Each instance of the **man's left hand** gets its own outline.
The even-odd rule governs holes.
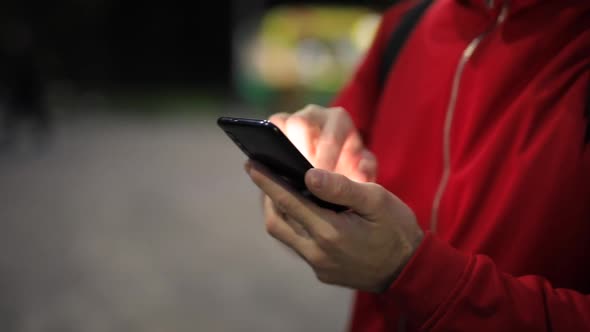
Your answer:
[[[250,161],[246,164],[246,170],[253,181],[273,202],[277,212],[268,216],[265,222],[268,233],[297,252],[311,266],[319,280],[325,283],[343,286],[365,291],[380,292],[385,290],[409,260],[422,240],[423,233],[417,224],[415,216],[411,209],[395,196],[377,184],[355,182],[342,175],[319,169],[312,169],[307,172],[305,180],[308,188],[313,194],[324,200],[349,207],[350,211],[339,213],[321,208],[292,191],[267,169],[258,163]]]

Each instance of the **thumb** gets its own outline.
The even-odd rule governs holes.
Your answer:
[[[311,193],[323,200],[333,203],[346,206],[350,208],[360,215],[370,220],[376,220],[378,216],[382,214],[383,203],[389,194],[385,189],[378,185],[373,183],[362,183],[353,181],[342,175],[317,168],[313,168],[307,171],[305,178],[305,183]]]

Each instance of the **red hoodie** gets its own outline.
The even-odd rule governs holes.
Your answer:
[[[348,110],[379,162],[378,182],[405,201],[415,212],[422,228],[428,231],[421,246],[395,282],[385,294],[358,293],[351,323],[351,331],[590,331],[590,295],[590,253],[590,144],[585,143],[588,126],[585,110],[590,92],[590,1],[540,0],[440,0],[433,3],[414,30],[394,64],[381,96],[377,85],[379,62],[388,39],[403,13],[415,3],[406,1],[390,9],[385,15],[374,44],[354,77],[334,102]]]

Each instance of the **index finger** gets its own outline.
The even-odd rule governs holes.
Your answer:
[[[333,114],[328,116],[317,143],[316,152],[317,167],[332,171],[334,170],[339,158],[345,143],[353,128],[352,122],[343,109],[332,109]]]
[[[286,129],[285,133],[294,145],[299,149],[302,154],[314,164],[318,164],[315,161],[317,140],[321,134],[323,128],[327,118],[327,113],[325,109],[316,105],[309,105],[302,110],[295,113],[288,118],[285,125]]]
[[[270,116],[268,120],[276,126],[284,133],[286,132],[286,123],[290,115],[289,113],[283,112],[279,112],[281,113],[276,113]]]

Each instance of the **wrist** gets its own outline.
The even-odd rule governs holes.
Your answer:
[[[401,246],[401,250],[393,255],[394,259],[391,265],[393,267],[393,271],[389,273],[386,277],[383,282],[380,283],[376,290],[376,293],[382,293],[386,291],[395,281],[402,272],[408,263],[416,253],[422,242],[424,237],[424,233],[419,229],[410,239],[406,239]]]

